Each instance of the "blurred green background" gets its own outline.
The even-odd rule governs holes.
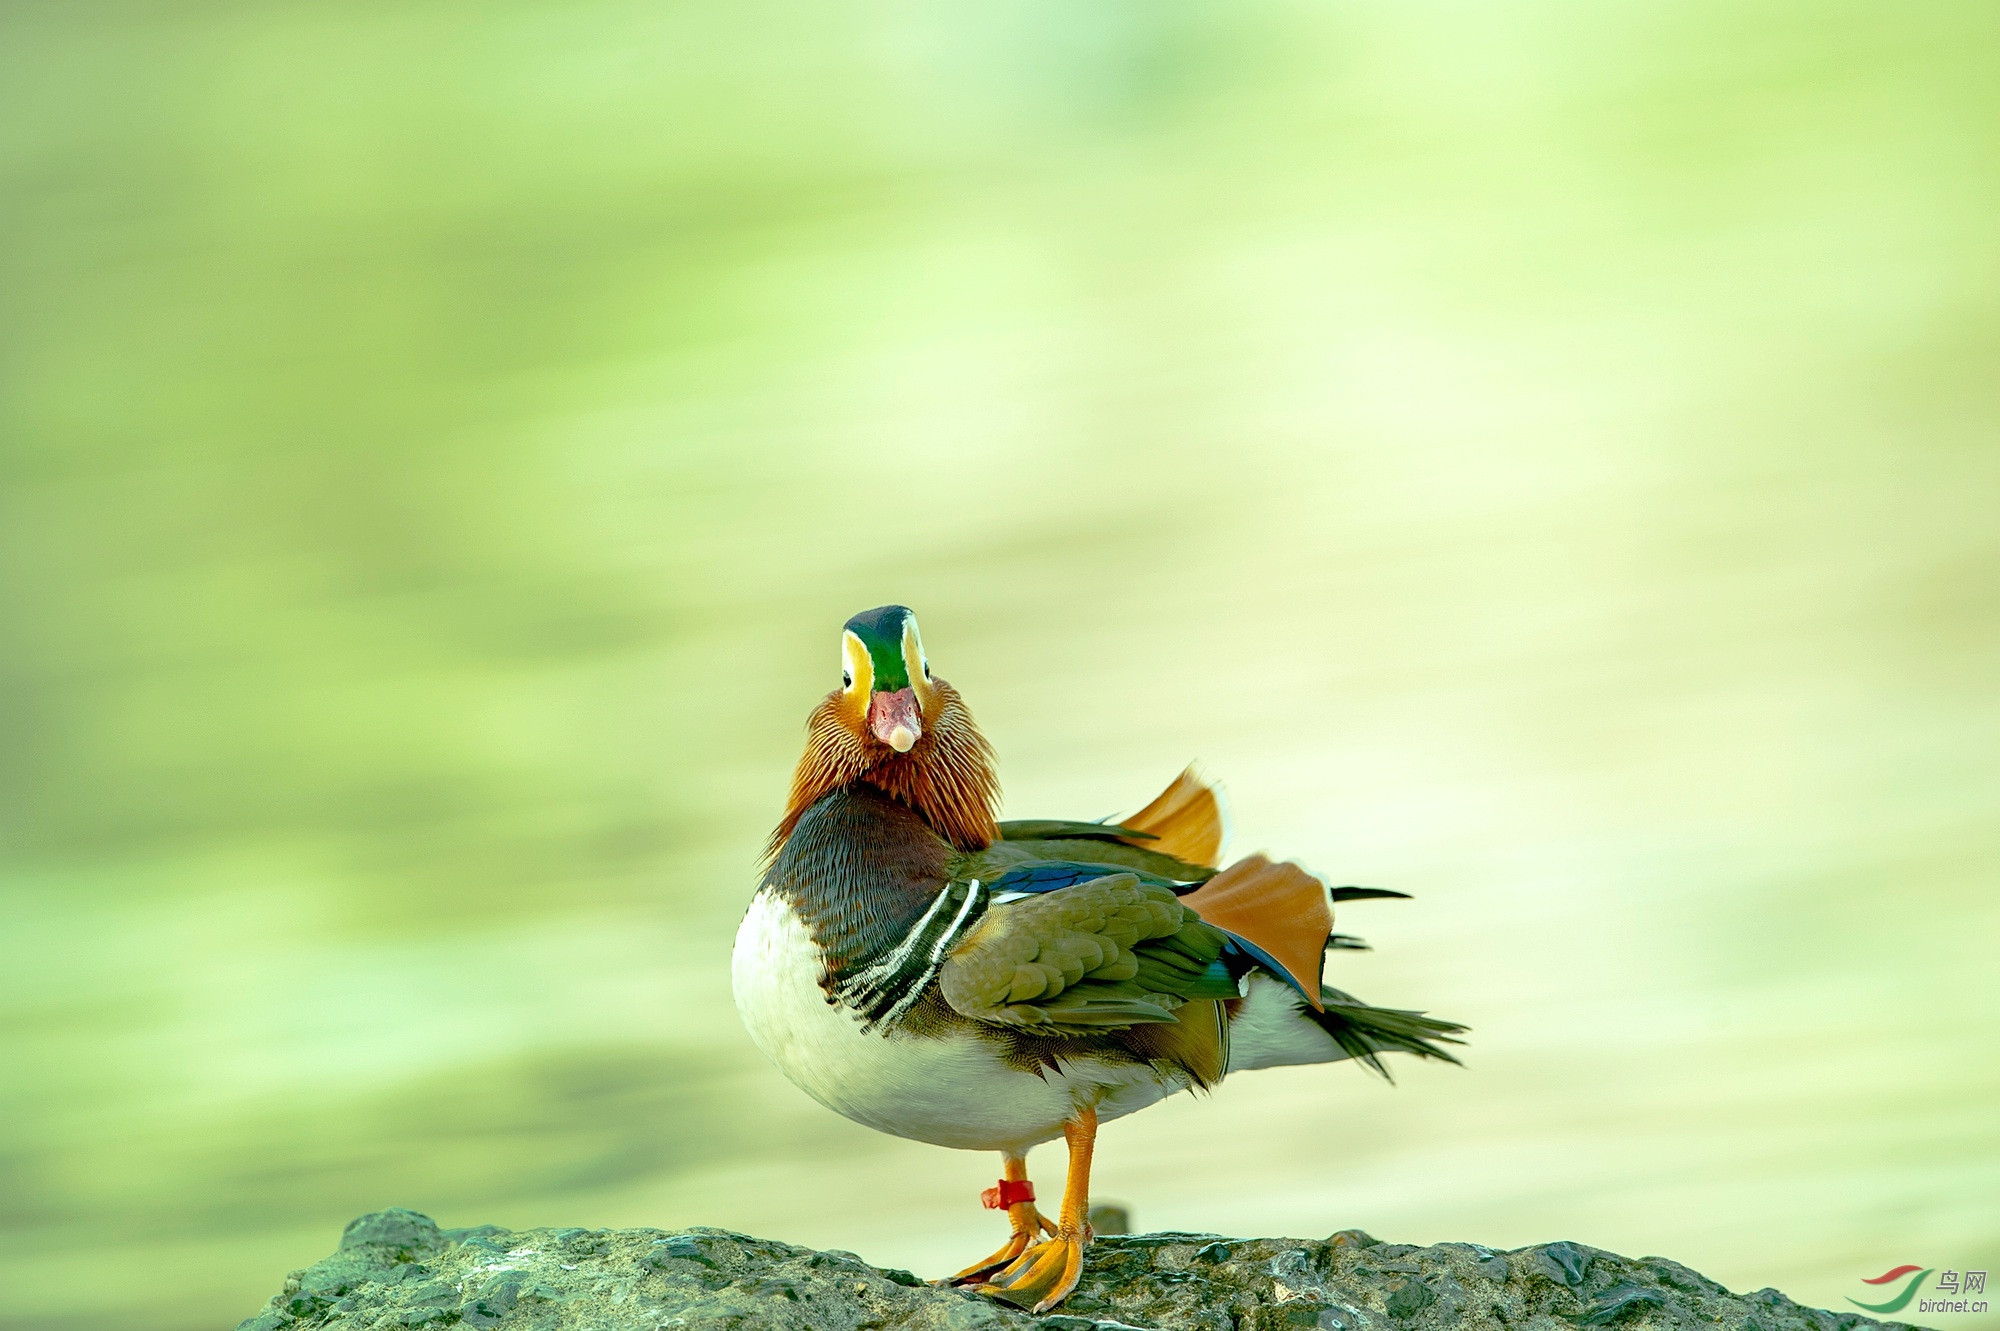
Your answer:
[[[1342,912],[1380,951],[1338,959],[1344,987],[1472,1023],[1468,1070],[1409,1066],[1393,1090],[1344,1067],[1266,1071],[1109,1128],[1097,1177],[1143,1227],[1518,1244],[1566,1236],[1836,1306],[1889,1264],[2000,1266],[2000,86],[1992,5],[1018,3],[15,3],[0,24],[0,1318],[9,1328],[220,1327],[246,1315],[360,1211],[402,1203],[454,1225],[720,1224],[939,1273],[998,1241],[975,1197],[995,1162],[879,1137],[817,1108],[760,1061],[727,998],[727,947],[848,613],[902,599],[999,748],[1013,817],[1132,810],[1193,757],[1229,786],[1241,851],[1263,848],[1418,898]]]

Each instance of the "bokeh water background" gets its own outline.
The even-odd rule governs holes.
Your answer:
[[[1233,796],[1238,841],[1417,898],[1342,912],[1379,950],[1337,959],[1346,988],[1471,1022],[1469,1068],[1407,1067],[1393,1090],[1344,1067],[1263,1072],[1109,1128],[1097,1180],[1146,1227],[1516,1244],[1556,1238],[1680,1258],[1729,1283],[1835,1305],[1891,1264],[2000,1266],[2000,78],[2000,12],[1981,5],[926,3],[22,4],[0,8],[0,1309],[9,1329],[228,1326],[366,1209],[410,1204],[448,1224],[728,1226],[940,1273],[993,1246],[997,1222],[974,1201],[994,1161],[882,1138],[814,1107],[751,1049],[727,999],[727,946],[847,613],[901,599],[1000,750],[1012,816],[1129,811],[1196,757]]]

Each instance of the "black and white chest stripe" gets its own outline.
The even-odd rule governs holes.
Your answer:
[[[993,900],[978,879],[948,882],[901,938],[876,956],[837,978],[828,977],[829,1001],[837,1001],[861,1016],[864,1030],[890,1024],[901,1018],[919,999],[936,976],[950,950],[972,930]]]

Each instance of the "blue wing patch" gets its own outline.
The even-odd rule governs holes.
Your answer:
[[[1186,883],[1122,866],[1051,860],[1031,862],[1014,866],[993,879],[984,881],[982,885],[997,898],[1005,894],[1036,894],[1054,891],[1113,875],[1130,875],[1145,883],[1168,888],[1178,895],[1194,889],[1199,883]]]
[[[1229,939],[1223,959],[1230,967],[1232,973],[1239,976],[1253,965],[1282,980],[1310,1002],[1317,997],[1307,995],[1303,985],[1268,953],[1236,933],[1223,928]]]
[[[984,884],[995,895],[1006,893],[1038,894],[1061,889],[1097,879],[1117,871],[1101,866],[1069,862],[1041,861],[1016,866]]]

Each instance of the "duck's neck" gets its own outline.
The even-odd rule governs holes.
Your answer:
[[[785,816],[773,833],[767,854],[776,858],[809,808],[831,792],[856,783],[869,785],[915,812],[936,835],[960,850],[981,850],[999,837],[996,817],[1000,794],[992,751],[956,691],[941,679],[932,683],[938,697],[937,715],[925,719],[925,733],[908,753],[899,754],[858,738],[844,723],[837,706],[838,694],[828,696],[808,721],[808,743],[796,770]]]

